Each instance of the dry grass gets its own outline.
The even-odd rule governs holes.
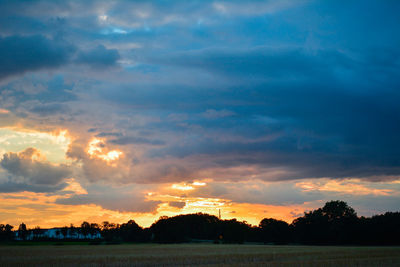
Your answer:
[[[7,266],[194,266],[319,266],[400,266],[400,247],[322,247],[300,246],[278,246],[244,245],[184,244],[178,245],[137,244],[139,245],[102,245],[94,246],[84,245],[62,246],[0,246],[0,266]]]

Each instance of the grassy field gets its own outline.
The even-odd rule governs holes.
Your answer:
[[[194,266],[319,266],[400,266],[400,247],[328,247],[292,246],[241,245],[190,244],[174,245],[143,244],[105,245],[71,245],[57,246],[48,244],[39,246],[0,246],[0,266],[7,266]]]

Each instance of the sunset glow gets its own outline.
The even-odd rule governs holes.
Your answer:
[[[106,161],[112,161],[117,160],[120,156],[120,155],[124,154],[121,151],[113,150],[108,152],[104,155],[98,155],[98,157]]]
[[[180,191],[192,190],[195,188],[190,185],[184,185],[186,184],[181,185],[177,184],[174,184],[170,187],[173,189],[182,190]]]
[[[123,153],[122,152],[117,150],[105,151],[104,146],[104,141],[101,139],[94,138],[89,142],[88,147],[87,153],[92,157],[95,157],[103,160],[109,163],[113,161],[118,160]]]
[[[195,182],[191,183],[186,183],[172,184],[171,188],[174,189],[183,191],[187,191],[194,190],[195,188],[204,186],[207,184],[204,182]]]

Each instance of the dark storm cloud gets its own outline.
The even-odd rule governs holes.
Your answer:
[[[270,166],[285,166],[296,171],[296,175],[286,179],[310,177],[343,177],[400,174],[399,147],[396,142],[400,127],[400,109],[397,103],[400,94],[396,89],[400,84],[400,69],[395,51],[388,52],[380,48],[357,58],[332,50],[322,50],[309,52],[305,50],[257,48],[253,50],[239,51],[206,50],[179,54],[161,63],[186,68],[196,68],[206,72],[219,73],[234,80],[240,75],[242,86],[228,88],[205,88],[201,91],[182,92],[178,100],[163,94],[163,98],[170,108],[179,108],[182,103],[190,103],[191,99],[199,99],[191,108],[203,109],[224,107],[239,115],[214,121],[207,120],[192,116],[186,122],[200,127],[205,132],[220,130],[220,134],[238,133],[244,138],[240,141],[225,141],[199,135],[195,140],[155,150],[150,153],[153,157],[172,156],[183,158],[195,154],[216,155],[237,155],[234,161],[224,161],[225,167],[237,164],[240,157],[242,163]],[[269,140],[257,141],[257,138],[275,134],[277,136]],[[208,96],[213,96],[209,101],[204,101]],[[138,97],[142,103],[147,99]],[[261,78],[254,82],[253,77]]]
[[[42,22],[36,19],[28,17],[17,16],[13,15],[9,16],[3,13],[0,18],[0,25],[2,25],[1,32],[3,34],[10,34],[21,33],[19,34],[26,33],[35,33],[44,31],[47,28],[45,23]]]
[[[71,54],[74,52],[74,47],[60,40],[52,40],[40,35],[34,35],[32,36],[16,36],[0,37],[0,79],[13,75],[21,74],[27,71],[55,68],[67,63]]]
[[[173,65],[185,67],[198,68],[210,72],[224,74],[230,76],[238,75],[253,76],[261,76],[266,79],[271,78],[277,79],[284,78],[294,78],[298,79],[312,75],[323,75],[334,67],[351,68],[354,63],[343,54],[336,51],[315,51],[308,53],[303,49],[299,49],[264,47],[242,50],[223,49],[219,50],[211,49],[189,52],[180,53],[159,59],[161,64]]]
[[[56,69],[73,61],[77,63],[87,65],[93,68],[103,68],[115,66],[119,56],[118,51],[114,49],[107,49],[103,46],[99,46],[87,51],[81,51],[76,55],[77,47],[61,39],[50,39],[42,35],[21,36],[16,35],[14,36],[0,37],[0,80],[10,76],[21,74],[30,71],[36,71],[46,69]]]

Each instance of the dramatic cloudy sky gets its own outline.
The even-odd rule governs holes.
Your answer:
[[[29,226],[60,226],[71,223],[112,221],[118,223],[133,219],[145,227],[161,216],[197,212],[217,213],[220,208],[223,218],[236,218],[256,224],[266,216],[290,221],[305,211],[322,206],[324,202],[334,199],[345,200],[362,215],[370,215],[399,209],[400,195],[400,2],[395,0],[325,1],[308,0],[216,1],[0,1],[0,223],[19,224],[22,220]]]

